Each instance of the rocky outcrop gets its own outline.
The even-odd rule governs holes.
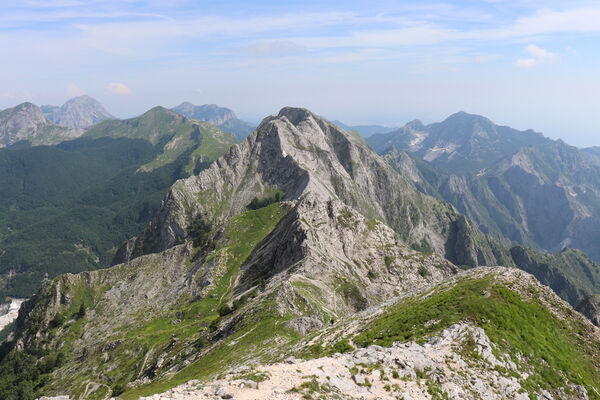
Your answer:
[[[581,313],[590,319],[596,326],[600,326],[600,295],[591,295],[584,298],[579,304],[576,309]]]
[[[40,108],[48,120],[60,126],[71,128],[87,128],[99,122],[109,119],[116,119],[109,113],[108,113],[101,103],[87,95],[82,95],[66,101],[61,107],[45,105]]]
[[[25,299],[11,299],[9,303],[0,304],[0,331],[2,331],[5,327],[11,323],[17,318],[19,310],[21,306]]]
[[[431,399],[431,386],[435,387],[449,399],[510,399],[527,400],[531,397],[521,385],[522,376],[527,376],[526,370],[522,372],[509,354],[502,354],[503,360],[499,360],[494,354],[496,347],[482,329],[464,323],[451,326],[422,345],[413,342],[397,343],[387,348],[372,346],[352,352],[305,361],[292,358],[282,363],[257,367],[253,370],[237,370],[226,375],[220,379],[202,384],[192,381],[163,393],[141,398],[145,400],[171,399],[181,400],[233,398],[238,399],[304,399],[311,389],[319,394],[320,398],[331,399]],[[473,350],[479,359],[475,363],[465,350],[475,343]],[[588,398],[584,388],[570,399],[581,399]],[[262,377],[260,382],[249,381],[243,377],[250,375]]]
[[[56,144],[66,140],[78,137],[83,134],[83,130],[79,129],[69,129],[58,126],[47,120],[38,106],[27,102],[0,112],[0,147],[4,147],[23,142],[33,145],[41,145]]]

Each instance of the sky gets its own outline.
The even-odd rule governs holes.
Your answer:
[[[572,1],[502,0],[442,2],[418,1],[236,1],[32,0],[12,1],[0,0],[0,110],[24,102],[60,105],[70,98],[85,93],[101,101],[112,114],[123,118],[138,115],[157,104],[170,108],[186,100],[196,104],[214,103],[231,108],[242,118],[254,123],[288,105],[305,107],[320,115],[349,124],[378,124],[397,127],[417,118],[426,123],[440,121],[458,110],[484,115],[496,123],[520,129],[532,129],[581,147],[600,144],[600,1]]]

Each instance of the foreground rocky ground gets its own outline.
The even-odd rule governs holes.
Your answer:
[[[395,344],[389,348],[374,346],[348,353],[305,361],[291,358],[282,363],[256,368],[238,370],[214,381],[203,384],[197,381],[191,381],[164,393],[143,398],[149,400],[167,399],[180,400],[207,399],[297,399],[316,398],[339,399],[399,399],[410,400],[440,398],[445,395],[450,399],[506,399],[529,400],[529,395],[521,386],[517,377],[527,378],[527,371],[521,371],[508,355],[503,355],[502,360],[493,355],[494,346],[481,328],[462,323],[452,326],[422,345],[412,342]],[[588,399],[587,393],[581,387],[572,387],[584,399]],[[543,393],[548,398],[554,398],[548,393]]]

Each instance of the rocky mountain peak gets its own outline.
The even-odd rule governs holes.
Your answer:
[[[44,115],[41,109],[37,106],[29,102],[25,102],[14,107],[4,110],[0,112],[0,147],[9,146],[18,142],[27,141],[33,144],[54,144],[66,139],[76,137],[81,135],[83,131],[74,129],[70,130],[52,124]]]
[[[420,130],[424,128],[424,126],[421,120],[417,119],[410,121],[404,125],[406,129],[416,130]]]
[[[116,119],[111,114],[107,112],[100,102],[87,95],[82,95],[71,99],[64,103],[61,107],[46,105],[41,108],[45,116],[51,121],[61,126],[72,128],[86,128],[104,120],[111,119]]]

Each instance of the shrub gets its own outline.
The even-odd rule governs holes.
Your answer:
[[[199,246],[209,244],[209,236],[212,230],[212,224],[207,218],[206,214],[197,214],[187,228],[187,233],[189,237],[193,240],[195,246]]]
[[[54,328],[62,326],[65,321],[65,317],[61,314],[56,314],[52,320],[51,319],[50,326],[52,328]]]
[[[75,318],[81,318],[85,316],[86,314],[86,308],[84,303],[82,303],[78,311],[75,316],[77,317]]]
[[[123,384],[119,383],[119,384],[114,385],[112,389],[112,397],[115,397],[120,395],[125,392],[125,387]]]
[[[219,328],[220,324],[219,319],[215,319],[210,323],[209,328],[211,332],[214,331],[215,331]]]
[[[265,207],[274,203],[280,202],[283,197],[283,192],[277,190],[274,194],[264,197],[260,199],[258,197],[254,197],[250,203],[247,208],[251,210],[256,210]]]
[[[233,311],[233,309],[227,304],[223,304],[219,306],[218,311],[219,316],[221,316],[222,317],[232,313]]]
[[[347,338],[345,338],[335,343],[332,349],[334,354],[335,353],[345,353],[353,351],[355,349],[349,342]]]
[[[384,261],[386,268],[389,268],[392,264],[394,260],[394,257],[389,255],[387,255],[384,257]]]

